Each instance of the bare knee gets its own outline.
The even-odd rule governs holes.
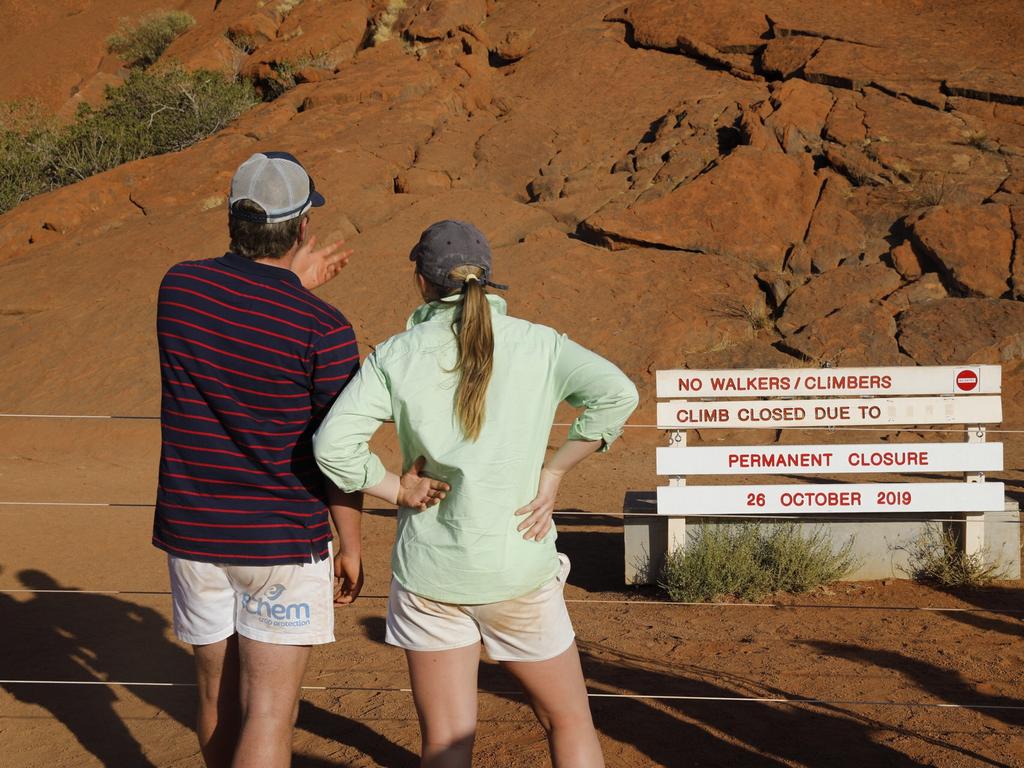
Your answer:
[[[461,768],[470,766],[475,738],[475,727],[468,732],[455,730],[437,731],[424,730],[422,735],[421,768]]]
[[[556,732],[571,732],[580,729],[593,729],[593,722],[589,707],[569,707],[555,711],[551,711],[538,707],[534,707],[535,713],[540,724],[549,736]]]
[[[471,725],[442,727],[436,725],[422,728],[422,740],[424,744],[454,747],[459,746],[472,746],[475,740],[476,724]]]

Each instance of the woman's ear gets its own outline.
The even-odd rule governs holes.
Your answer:
[[[431,300],[430,292],[428,288],[428,284],[424,277],[421,273],[417,272],[415,274],[416,283],[423,299],[427,301]]]

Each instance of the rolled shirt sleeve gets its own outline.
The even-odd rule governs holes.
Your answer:
[[[378,364],[374,353],[370,355],[336,400],[314,436],[313,445],[317,464],[325,476],[344,492],[354,492],[378,484],[384,479],[385,469],[381,461],[369,448],[368,441],[383,422],[392,419],[392,399],[386,379]]]
[[[604,451],[621,435],[625,422],[638,404],[638,394],[635,386],[616,365],[565,337],[556,366],[555,376],[561,387],[561,399],[575,407],[585,409],[571,424],[568,436],[569,440],[604,441],[600,451]]]

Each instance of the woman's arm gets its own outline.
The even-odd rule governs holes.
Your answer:
[[[635,386],[614,364],[570,340],[564,339],[554,374],[560,385],[559,398],[585,410],[572,422],[567,441],[545,463],[540,475],[537,494],[530,503],[516,511],[517,516],[528,515],[517,527],[526,540],[542,540],[551,528],[554,503],[562,478],[583,459],[595,452],[606,450],[621,433],[626,420],[636,407],[639,400]]]
[[[369,448],[369,440],[383,422],[392,419],[391,395],[386,379],[378,364],[375,354],[371,354],[353,379],[343,391],[323,421],[313,438],[315,456],[320,469],[335,486],[344,492],[362,491],[398,506],[423,510],[439,502],[449,489],[448,484],[420,475],[425,461],[421,456],[402,477],[386,470],[380,460]]]
[[[529,515],[517,527],[517,531],[523,532],[523,539],[541,541],[551,528],[554,504],[561,481],[565,474],[585,458],[600,449],[603,443],[601,440],[590,441],[570,440],[565,443],[550,457],[541,471],[537,494],[531,502],[514,513],[518,516]]]
[[[420,475],[425,463],[425,458],[420,456],[402,477],[386,470],[383,480],[375,485],[365,488],[364,492],[400,507],[424,510],[436,504],[445,497],[450,487],[447,483]]]

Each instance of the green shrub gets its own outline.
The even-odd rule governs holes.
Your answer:
[[[23,104],[0,104],[0,213],[10,209],[29,197],[50,190],[52,184],[46,172],[55,145],[55,130],[40,114],[36,107]]]
[[[250,82],[231,79],[220,73],[204,71],[188,72],[178,67],[158,70],[134,70],[122,86],[108,90],[105,103],[96,109],[83,104],[71,125],[59,128],[33,114],[12,106],[0,107],[0,214],[32,195],[78,181],[126,162],[157,154],[181,150],[214,133],[257,103],[258,99]]]
[[[186,12],[180,11],[161,12],[146,15],[133,26],[124,18],[117,31],[106,39],[108,51],[117,54],[131,67],[147,67],[156,61],[171,42],[195,24],[194,18]]]
[[[697,525],[690,529],[687,546],[678,548],[668,554],[659,583],[674,601],[699,602],[729,596],[753,601],[775,592],[804,592],[815,586],[841,579],[857,565],[852,553],[852,537],[836,551],[826,531],[822,527],[805,534],[796,524],[741,524]]]
[[[970,554],[965,553],[954,533],[943,528],[941,524],[929,524],[924,531],[908,544],[897,548],[907,552],[908,562],[903,571],[916,580],[934,584],[947,588],[967,587],[971,588],[984,586],[1006,575],[1004,565],[997,560],[991,562],[987,551]]]
[[[122,86],[108,91],[106,103],[97,110],[83,105],[74,123],[60,135],[50,166],[50,173],[55,183],[61,185],[74,182],[126,162],[157,154],[181,150],[216,132],[255,104],[257,100],[251,84],[234,80],[220,73],[205,71],[190,72],[177,68],[158,71],[133,71]]]

